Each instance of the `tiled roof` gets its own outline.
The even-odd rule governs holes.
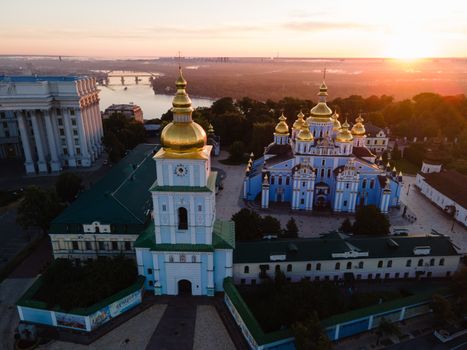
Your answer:
[[[290,152],[285,153],[276,155],[266,160],[265,161],[266,166],[271,166],[277,164],[278,164],[287,160],[295,158],[291,150]]]
[[[450,170],[434,173],[420,173],[424,177],[426,183],[444,195],[460,205],[465,208],[467,208],[467,176],[460,173],[456,171]]]
[[[350,252],[368,252],[368,258],[411,257],[415,257],[413,250],[419,246],[431,246],[431,256],[440,256],[459,255],[448,238],[436,236],[398,237],[391,236],[385,237],[376,237],[348,236],[340,234],[334,234],[332,235],[325,235],[319,238],[278,240],[267,240],[243,242],[237,242],[234,252],[234,263],[251,263],[270,262],[270,255],[286,255],[286,261],[334,260],[342,258],[332,256],[332,254]],[[295,245],[294,249],[290,249],[291,244]]]
[[[292,149],[290,144],[284,144],[286,145],[280,144],[271,143],[271,144],[266,147],[265,155],[266,154],[270,154],[275,155],[287,153],[292,152]]]
[[[371,153],[371,151],[365,147],[353,147],[353,154],[358,157],[360,158],[365,157],[374,157],[375,155]]]
[[[88,190],[80,194],[76,200],[57,217],[52,221],[50,233],[82,233],[81,224],[89,224],[95,221],[105,224],[128,225],[130,229],[129,233],[138,233],[147,220],[148,211],[153,207],[149,188],[156,178],[156,167],[152,156],[159,146],[151,144],[141,144],[131,151],[100,180]]]
[[[381,128],[376,126],[371,123],[365,123],[365,128],[367,135],[367,136],[371,137],[375,137],[377,133],[381,131],[383,129]]]

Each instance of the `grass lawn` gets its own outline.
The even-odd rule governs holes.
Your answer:
[[[391,163],[394,162],[396,167],[397,171],[402,171],[403,174],[408,174],[415,175],[420,169],[420,167],[404,159],[402,159],[395,161],[391,161]]]

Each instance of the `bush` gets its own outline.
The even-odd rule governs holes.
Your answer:
[[[372,235],[385,235],[389,234],[390,223],[387,217],[383,214],[380,211],[375,205],[369,205],[358,209],[356,214],[355,221],[353,227],[353,233],[357,234]]]

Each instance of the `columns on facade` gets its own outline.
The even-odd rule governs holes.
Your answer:
[[[90,107],[93,118],[92,117],[93,121],[94,134],[95,142],[97,147],[98,155],[100,155],[102,151],[102,147],[101,138],[99,127],[100,112],[98,109],[98,105],[97,100],[99,99],[94,100]]]
[[[262,208],[268,208],[269,204],[269,180],[267,175],[265,175],[264,180],[262,185],[262,189],[261,204]]]
[[[299,209],[299,205],[300,189],[300,179],[296,178],[294,178],[293,181],[292,200],[292,210],[294,210]]]
[[[312,173],[311,178],[308,182],[307,180],[306,192],[305,205],[305,210],[310,211],[313,209],[314,192],[315,180],[315,175],[313,174]]]
[[[66,140],[67,145],[68,161],[68,166],[71,167],[76,167],[75,146],[73,136],[71,123],[69,114],[68,109],[64,108],[62,111]]]
[[[91,164],[91,158],[89,153],[88,144],[86,141],[86,139],[84,123],[82,114],[78,111],[77,110],[76,117],[76,121],[79,139],[81,154],[81,165],[84,166],[90,166]]]
[[[49,110],[43,110],[42,112],[45,122],[45,126],[50,153],[50,167],[52,172],[61,171],[61,164],[58,155],[55,135],[53,131],[53,127]]]
[[[26,173],[30,174],[34,174],[36,172],[34,162],[32,157],[31,146],[29,138],[28,127],[27,129],[25,118],[25,112],[20,110],[17,114],[18,125],[20,133],[23,150],[25,158],[25,164]]]
[[[91,131],[88,113],[86,103],[81,107],[80,113],[82,121],[83,127],[83,139],[84,139],[87,146],[88,153],[90,156],[92,162],[95,158],[95,147],[93,144],[91,136]]]
[[[36,146],[38,159],[37,163],[39,172],[48,172],[48,168],[47,166],[45,154],[44,143],[42,137],[41,129],[39,125],[40,121],[40,117],[35,111],[31,111],[31,118],[34,135],[35,142]]]

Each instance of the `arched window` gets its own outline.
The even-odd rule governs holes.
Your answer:
[[[171,254],[169,257],[169,262],[173,263],[174,262],[174,258]]]
[[[433,258],[431,259],[430,260],[430,266],[434,266],[435,262],[435,259]]]
[[[423,259],[419,259],[418,264],[418,266],[423,266]]]
[[[276,265],[275,267],[275,271],[277,272],[281,271],[281,269],[280,265]]]
[[[364,265],[363,261],[360,261],[358,267],[359,265],[360,270],[361,269],[365,266]]]
[[[335,270],[339,270],[340,268],[340,264],[338,261],[335,265]]]
[[[245,274],[249,273],[249,266],[245,266],[244,268],[244,272]]]
[[[181,256],[180,254],[180,262],[184,263],[185,261],[186,263],[186,257],[183,253]]]
[[[278,181],[278,185],[282,185],[282,176],[279,176]]]
[[[383,266],[383,262],[381,259],[378,263],[378,268],[382,268]]]
[[[95,226],[95,231],[96,233],[100,233],[100,227],[99,226]]]
[[[311,270],[311,263],[308,263],[306,266],[306,270],[309,271]]]
[[[181,230],[187,230],[188,228],[188,220],[187,209],[183,207],[179,207],[181,208],[178,208],[178,229]]]
[[[445,259],[443,258],[441,258],[439,264],[440,266],[444,266]]]
[[[321,270],[321,263],[317,263],[316,267],[316,271],[317,269],[318,271]]]
[[[347,267],[345,268],[350,269],[352,268],[352,262],[349,261],[347,264]]]
[[[389,260],[387,263],[387,267],[389,268],[392,267],[392,260]]]
[[[375,184],[375,180],[373,179],[371,179],[370,182],[370,189],[373,189]]]
[[[273,185],[274,185],[275,177],[271,175],[270,184]]]
[[[196,263],[197,261],[196,255],[193,255],[191,259],[192,261],[192,263]]]
[[[362,189],[365,189],[367,184],[367,180],[365,179],[363,179],[362,184]]]
[[[411,259],[409,259],[408,261],[407,259],[406,266],[406,267],[410,267],[411,265]]]
[[[292,266],[293,265],[289,264],[287,266],[287,272],[291,272],[292,270]]]
[[[286,185],[289,185],[290,183],[290,179],[287,175],[286,180]]]

